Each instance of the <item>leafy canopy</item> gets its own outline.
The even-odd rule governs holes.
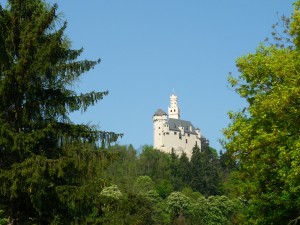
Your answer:
[[[226,147],[227,151],[239,164],[239,174],[234,177],[242,182],[235,189],[240,196],[248,201],[247,224],[286,224],[298,217],[300,208],[299,200],[300,169],[299,164],[300,154],[299,150],[300,144],[300,135],[299,131],[300,119],[300,78],[299,73],[300,69],[299,40],[300,28],[299,12],[300,1],[296,1],[291,23],[288,29],[293,40],[292,46],[276,45],[266,46],[261,44],[255,52],[241,57],[236,62],[240,75],[236,78],[229,75],[229,82],[239,95],[247,101],[248,105],[243,111],[229,113],[231,123],[224,133],[227,139]]]

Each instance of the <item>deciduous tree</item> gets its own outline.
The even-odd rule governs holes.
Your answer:
[[[248,201],[248,217],[245,223],[254,224],[286,224],[300,217],[300,168],[300,134],[299,130],[300,122],[300,78],[299,74],[300,68],[299,40],[300,28],[299,12],[300,1],[296,1],[290,32],[294,41],[293,46],[276,45],[268,46],[260,45],[254,53],[245,55],[237,60],[237,66],[241,75],[235,78],[230,76],[229,81],[239,95],[246,100],[248,104],[242,111],[228,113],[232,121],[224,133],[228,140],[226,144],[227,152],[238,162],[239,170],[237,175],[235,172],[235,179],[239,179],[237,193]]]

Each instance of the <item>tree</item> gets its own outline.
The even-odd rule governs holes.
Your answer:
[[[152,190],[154,190],[154,183],[151,178],[152,177],[146,176],[141,176],[139,177],[138,177],[134,185],[136,192],[140,194],[144,194],[149,191]]]
[[[209,224],[213,225],[226,224],[232,224],[231,217],[232,219],[233,213],[237,207],[238,203],[231,200],[227,197],[222,195],[223,196],[211,196],[207,198],[202,197],[198,197],[192,204],[191,209],[192,207],[191,220],[190,218],[191,224]]]
[[[194,191],[198,191],[202,194],[206,196],[215,195],[219,194],[220,190],[220,169],[219,160],[215,150],[209,146],[208,141],[204,138],[202,138],[201,151],[197,145],[193,149],[193,153],[191,159],[190,165],[191,171],[191,182],[190,184]]]
[[[178,156],[175,152],[173,148],[171,149],[170,158],[170,180],[173,186],[175,191],[179,191],[181,190],[183,185],[183,181],[180,172],[179,158]]]
[[[238,162],[238,170],[234,178],[240,180],[236,192],[240,197],[246,200],[248,205],[245,224],[287,224],[292,221],[297,222],[300,215],[300,184],[300,154],[299,150],[300,142],[299,128],[300,122],[300,78],[299,74],[300,68],[299,42],[300,26],[300,1],[296,1],[291,25],[288,31],[294,41],[293,46],[276,45],[266,46],[261,44],[254,53],[243,56],[236,61],[240,74],[237,78],[229,76],[229,81],[239,95],[247,101],[247,106],[241,111],[229,113],[231,123],[224,133],[227,139],[226,148],[229,155]]]
[[[68,117],[69,113],[79,110],[86,111],[88,107],[102,99],[109,92],[94,92],[78,94],[71,88],[75,81],[84,73],[88,71],[98,64],[100,60],[92,61],[88,60],[76,61],[84,49],[74,50],[70,48],[70,42],[64,34],[67,23],[62,21],[57,12],[58,5],[51,6],[40,0],[8,0],[8,6],[4,10],[0,4],[0,141],[0,204],[14,223],[27,223],[46,224],[57,222],[68,224],[90,212],[90,205],[85,203],[92,201],[90,192],[95,193],[100,191],[104,183],[98,173],[104,163],[104,153],[97,150],[100,143],[104,146],[116,140],[119,135],[112,133],[102,132],[91,126],[82,124],[78,125],[72,123]]]
[[[108,206],[103,208],[103,212],[100,214],[95,213],[94,218],[89,219],[81,224],[103,224],[107,225],[114,224],[131,224],[144,225],[148,225],[165,224],[160,222],[158,215],[156,213],[156,209],[152,200],[147,197],[139,195],[132,194],[128,194],[128,196],[125,196],[117,201],[114,199],[101,199],[101,201],[104,200],[104,203],[107,202]],[[102,204],[99,206],[103,206],[103,202]]]
[[[111,163],[108,168],[105,169],[104,174],[107,179],[111,180],[112,183],[117,184],[119,188],[123,191],[128,192],[132,191],[133,185],[132,185],[135,181],[138,175],[137,160],[136,151],[131,144],[127,148],[127,146],[123,146],[115,145],[108,148],[108,150],[112,155],[111,159]]]
[[[156,149],[154,149],[150,146],[144,146],[143,150],[138,160],[138,166],[140,174],[141,175],[145,175],[149,176],[155,181],[157,181],[165,179],[169,179],[170,175],[170,162],[169,155]]]
[[[7,224],[8,220],[7,219],[3,217],[3,210],[0,210],[0,225],[4,225]]]
[[[189,198],[180,192],[173,192],[168,196],[167,201],[168,209],[171,215],[175,221],[179,219],[184,221],[180,224],[185,224],[185,219],[184,217],[188,215],[191,205],[190,200]]]

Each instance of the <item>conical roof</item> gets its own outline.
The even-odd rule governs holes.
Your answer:
[[[161,109],[159,109],[155,112],[154,116],[161,116],[166,115],[168,114]]]

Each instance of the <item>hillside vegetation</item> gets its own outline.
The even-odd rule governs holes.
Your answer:
[[[274,25],[273,42],[259,45],[255,52],[241,57],[237,60],[238,76],[229,75],[229,83],[248,104],[242,111],[228,113],[232,123],[224,131],[223,145],[226,153],[217,153],[203,137],[200,148],[195,145],[191,159],[185,155],[167,154],[145,145],[140,154],[131,146],[121,146],[114,144],[122,134],[100,131],[98,127],[87,124],[74,124],[69,117],[70,113],[80,110],[83,112],[107,95],[108,91],[83,93],[77,93],[72,88],[81,75],[94,68],[101,60],[79,60],[84,49],[72,49],[69,38],[64,34],[67,24],[58,12],[58,4],[50,5],[42,0],[8,0],[8,6],[4,8],[0,3],[0,225],[11,224],[80,224],[177,225],[276,224],[300,224],[300,218],[300,75],[300,0],[294,3],[295,10],[291,18],[283,17],[281,23]],[[277,30],[282,26],[282,31]]]

